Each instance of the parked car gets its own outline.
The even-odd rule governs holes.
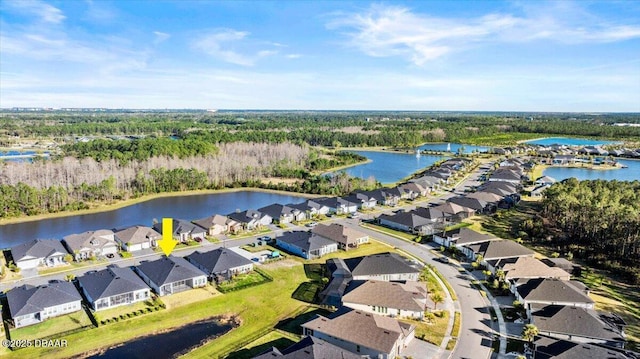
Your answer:
[[[258,241],[262,241],[267,242],[271,241],[273,239],[269,236],[264,236],[257,238]]]
[[[356,212],[357,213],[349,213],[348,218],[359,218],[360,216],[360,214]]]
[[[114,254],[110,253],[105,255],[107,256],[105,257],[112,259],[115,257]]]
[[[311,228],[312,228],[316,226],[317,226],[318,223],[316,222],[312,222],[310,223],[309,223],[305,226]]]
[[[451,263],[450,262],[449,258],[445,256],[441,256],[436,259],[442,263],[446,263],[445,264]]]
[[[203,239],[199,237],[195,237],[194,239],[196,242],[200,243],[204,240]]]

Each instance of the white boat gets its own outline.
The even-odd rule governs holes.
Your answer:
[[[416,158],[420,158],[421,157],[421,153],[419,149],[416,149]]]
[[[451,147],[450,143],[448,143],[447,148],[447,152],[450,152],[451,151]]]

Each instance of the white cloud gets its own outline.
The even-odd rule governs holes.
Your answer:
[[[49,23],[56,24],[60,23],[65,20],[66,17],[61,10],[51,5],[39,0],[21,0],[19,1],[6,1],[5,3],[9,8],[14,10],[17,12],[24,14],[38,17],[42,21]]]
[[[197,39],[192,43],[193,47],[213,57],[229,63],[245,66],[253,66],[255,59],[250,56],[241,54],[230,48],[233,44],[246,38],[250,32],[238,31],[231,29],[222,29],[204,35]]]
[[[640,37],[640,25],[615,24],[594,20],[594,16],[585,16],[576,20],[564,14],[574,7],[558,6],[546,11],[518,16],[512,14],[492,13],[476,18],[455,18],[435,17],[427,14],[413,12],[408,8],[397,6],[374,5],[364,12],[347,14],[343,13],[335,14],[327,24],[328,29],[343,31],[348,40],[347,44],[373,57],[401,56],[419,66],[455,51],[463,51],[480,42],[520,43],[540,40],[571,44],[623,41]]]
[[[297,59],[302,57],[302,55],[301,54],[297,54],[293,53],[295,54],[289,54],[285,55],[286,58],[291,59]]]
[[[155,36],[154,44],[158,44],[163,42],[170,38],[171,36],[170,34],[158,31],[154,31],[153,33]]]

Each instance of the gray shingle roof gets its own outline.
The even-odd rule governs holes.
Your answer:
[[[149,288],[146,283],[129,268],[120,268],[115,266],[111,266],[103,270],[88,273],[78,278],[81,287],[84,288],[94,301],[103,298],[107,298],[116,295]]]
[[[361,356],[343,349],[325,341],[308,335],[298,342],[286,348],[281,351],[274,347],[262,354],[253,358],[254,359],[268,359],[272,358],[289,359],[361,359]]]
[[[452,237],[456,239],[455,242],[458,245],[462,245],[497,240],[501,239],[491,234],[486,234],[475,231],[468,228],[460,228],[444,233],[448,237]]]
[[[14,317],[40,312],[45,308],[82,300],[82,298],[72,283],[63,281],[59,281],[36,287],[28,285],[24,285],[11,289],[7,294],[7,299],[11,315]]]
[[[496,241],[490,241],[477,244],[468,245],[467,247],[473,250],[474,253],[481,254],[485,260],[524,256],[530,256],[534,254],[533,251],[511,240],[500,240]]]
[[[222,273],[230,269],[253,263],[246,258],[226,248],[219,248],[214,250],[206,252],[201,252],[197,251],[185,257],[188,261],[206,269],[208,275]]]
[[[183,258],[171,256],[169,257],[163,257],[157,260],[143,263],[137,266],[137,270],[144,274],[154,283],[159,286],[179,281],[186,280],[201,276],[205,276],[205,274],[192,264]]]
[[[328,318],[320,316],[302,325],[303,327],[320,332],[354,343],[385,353],[390,353],[396,342],[415,329],[414,327],[391,318],[363,312],[355,310],[345,310],[336,312]]]
[[[320,224],[311,230],[312,232],[318,235],[339,243],[345,244],[346,245],[354,243],[359,239],[364,237],[368,237],[368,235],[349,227],[337,223],[333,223],[329,225]]]
[[[528,280],[523,284],[517,287],[517,292],[524,300],[529,301],[580,303],[595,303],[580,286],[576,286],[573,281],[565,281],[557,279],[545,278],[537,278]]]
[[[281,237],[276,238],[277,243],[282,242],[290,244],[302,249],[306,251],[307,253],[327,246],[335,244],[335,242],[317,234],[305,231],[289,231],[283,233]]]
[[[624,337],[620,330],[600,319],[600,315],[596,311],[579,307],[555,305],[539,306],[533,305],[531,312],[531,317],[532,323],[536,325],[540,332],[546,332],[566,334],[585,337],[618,341],[624,340]]]
[[[15,263],[26,257],[45,258],[53,254],[58,253],[66,254],[68,253],[59,240],[49,240],[35,239],[28,242],[17,245],[11,248],[11,252]]]
[[[385,220],[391,222],[396,223],[413,228],[422,226],[431,225],[434,223],[431,220],[420,216],[414,213],[408,212],[399,212],[392,215],[385,214],[381,214],[378,218],[381,220]]]
[[[172,231],[173,229],[172,236],[179,236],[180,234],[187,233],[189,234],[194,233],[201,233],[206,231],[204,228],[197,225],[188,221],[180,219],[176,219],[174,218],[172,222]],[[159,223],[154,224],[153,229],[162,234],[162,222],[157,222]]]
[[[351,272],[353,276],[377,275],[403,273],[419,273],[420,270],[410,265],[407,260],[395,253],[383,253],[362,257],[350,258],[343,260]]]
[[[534,342],[536,348],[534,356],[537,359],[584,359],[589,358],[612,359],[630,359],[631,357],[627,356],[620,352],[608,348],[600,347],[600,346],[555,339],[546,337],[541,337]]]

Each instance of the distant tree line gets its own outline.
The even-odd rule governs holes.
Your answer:
[[[272,144],[236,142],[221,144],[213,154],[186,157],[154,156],[144,160],[132,159],[124,162],[114,158],[99,161],[91,157],[79,159],[70,157],[49,161],[41,161],[34,163],[0,163],[0,217],[8,217],[84,209],[95,203],[111,203],[115,201],[144,195],[167,192],[235,187],[258,187],[309,193],[339,195],[348,193],[359,188],[371,189],[379,185],[374,179],[364,180],[348,176],[344,173],[328,176],[313,175],[308,169],[311,164],[322,169],[325,165],[344,164],[364,159],[360,156],[347,153],[338,153],[337,157],[320,154],[306,146],[300,146],[289,143]],[[264,179],[272,177],[292,177],[301,179],[290,184],[274,183],[265,183]],[[320,156],[328,157],[328,162],[319,164]]]
[[[557,246],[594,266],[615,271],[636,284],[640,283],[640,181],[627,182],[623,181],[586,180],[582,182],[572,178],[555,184],[545,191],[541,214],[551,245]]]

